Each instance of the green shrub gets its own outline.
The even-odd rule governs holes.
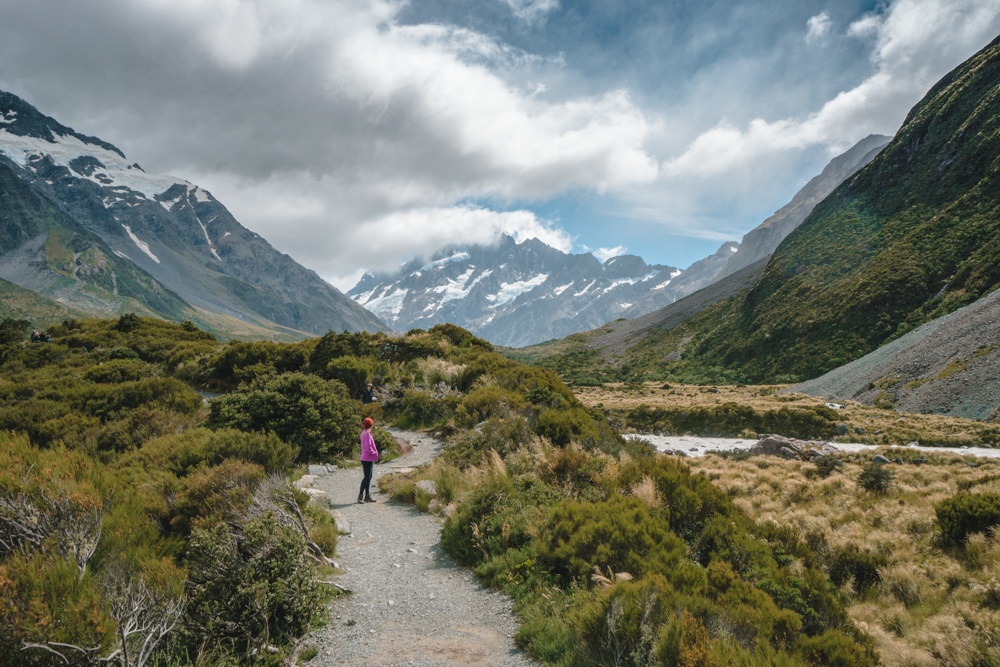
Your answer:
[[[495,450],[502,458],[531,442],[534,435],[526,419],[520,415],[506,418],[489,418],[478,428],[459,433],[446,444],[442,453],[442,458],[445,462],[462,469],[481,464],[484,456],[491,450]]]
[[[122,463],[138,462],[148,469],[164,469],[179,477],[184,477],[200,466],[216,466],[228,459],[238,459],[261,466],[267,474],[283,472],[291,467],[297,455],[297,449],[286,443],[273,433],[246,432],[228,428],[213,430],[205,428],[193,428],[178,434],[173,434],[150,440],[137,452]]]
[[[84,374],[84,379],[90,382],[102,384],[117,384],[125,382],[136,381],[157,375],[157,368],[137,359],[114,359],[90,368]]]
[[[496,386],[478,387],[464,396],[455,412],[455,420],[458,425],[465,428],[471,428],[488,419],[506,417],[521,409],[525,403],[523,397],[518,393],[500,388]]]
[[[441,542],[443,550],[462,565],[474,566],[485,560],[528,545],[537,533],[538,526],[544,521],[544,508],[554,503],[559,494],[535,478],[527,476],[512,479],[504,473],[494,471],[485,481],[472,491],[452,516],[447,519],[442,529]]]
[[[125,333],[133,332],[140,328],[142,322],[138,316],[134,313],[126,313],[120,317],[115,326],[118,331]]]
[[[455,396],[451,395],[440,398],[435,397],[429,393],[414,389],[406,390],[403,396],[392,408],[390,413],[402,427],[409,428],[432,427],[441,425],[453,416],[460,400]],[[388,407],[382,409],[389,411]]]
[[[861,549],[851,546],[836,553],[830,566],[830,578],[835,585],[840,586],[852,579],[855,591],[862,594],[881,582],[880,570],[886,566],[887,562],[885,556],[865,549]]]
[[[665,603],[667,594],[673,590],[663,577],[656,576],[633,582],[622,582],[579,598],[570,614],[569,623],[579,633],[578,651],[589,664],[644,667],[650,664],[658,628],[674,617],[674,610]]]
[[[188,544],[187,559],[189,569],[188,600],[183,629],[191,647],[211,646],[232,650],[243,660],[252,660],[251,655],[264,655],[266,645],[287,643],[309,629],[314,615],[320,610],[323,595],[310,567],[303,561],[304,539],[294,529],[280,525],[269,516],[251,522],[238,531],[226,523],[194,531]]]
[[[10,319],[3,319],[0,323],[0,345],[7,346],[24,342],[28,337],[27,333],[31,324],[28,320]]]
[[[208,369],[207,376],[213,385],[230,389],[243,382],[249,382],[260,376],[279,373],[298,372],[305,367],[308,354],[307,350],[303,344],[284,344],[267,341],[256,341],[252,342],[232,341],[216,353],[207,363]]]
[[[972,494],[963,492],[941,501],[935,508],[939,528],[942,540],[946,544],[959,545],[964,543],[968,535],[981,532],[992,533],[995,526],[1000,525],[1000,494],[990,493],[978,493]]]
[[[50,642],[97,648],[97,656],[108,654],[113,642],[115,623],[109,616],[99,587],[89,574],[82,575],[76,564],[67,559],[51,558],[37,552],[29,556],[15,554],[0,563],[0,640],[0,664],[30,667],[63,664],[83,664],[79,653],[63,647],[53,646],[55,650],[63,650],[68,661],[57,661],[54,654],[42,648],[22,649],[23,643],[42,644]]]
[[[894,475],[892,471],[884,464],[873,462],[869,462],[863,469],[858,478],[858,484],[867,491],[877,494],[886,494],[891,487]]]
[[[687,547],[677,536],[670,532],[665,522],[654,520],[643,502],[634,498],[595,503],[565,500],[556,507],[540,541],[539,560],[546,566],[567,586],[574,582],[587,582],[596,567],[600,572],[627,572],[637,578],[646,573],[663,573],[673,580],[699,576],[690,572],[696,567],[686,560]]]
[[[535,426],[536,433],[543,437],[549,438],[554,445],[561,447],[566,446],[572,440],[597,439],[597,430],[590,414],[582,408],[577,407],[567,410],[558,410],[550,408],[543,408],[538,415]]]
[[[337,380],[345,385],[350,396],[360,399],[369,381],[374,375],[378,362],[372,358],[361,358],[349,356],[332,359],[328,362],[323,376],[329,379]]]
[[[299,373],[288,373],[276,376],[262,377],[212,401],[209,424],[216,428],[228,427],[250,432],[273,432],[286,442],[298,448],[300,460],[316,461],[336,457],[353,456],[360,426],[360,403],[351,400],[342,384]]]
[[[835,472],[843,469],[843,460],[834,454],[825,454],[814,459],[813,463],[815,464],[817,473],[820,477],[826,478]]]
[[[253,500],[254,492],[266,475],[260,466],[235,459],[227,459],[217,466],[208,468],[201,468],[186,478],[174,501],[170,519],[171,530],[182,535],[188,535],[194,527],[213,525],[219,523],[235,524],[241,520]]]
[[[843,632],[838,630],[830,630],[818,636],[803,638],[798,647],[797,653],[811,665],[819,665],[833,667],[865,667],[879,665],[880,662],[872,650],[859,644]]]

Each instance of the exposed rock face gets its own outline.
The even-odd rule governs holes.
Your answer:
[[[383,323],[304,267],[269,245],[262,237],[244,228],[208,191],[181,179],[148,173],[107,142],[75,132],[44,115],[16,96],[0,91],[0,169],[13,176],[0,180],[0,197],[16,197],[18,215],[4,223],[19,231],[0,240],[0,263],[36,239],[51,240],[40,257],[35,251],[35,264],[71,274],[69,280],[86,279],[90,273],[103,271],[106,278],[101,288],[113,297],[118,296],[120,271],[113,264],[127,264],[159,285],[160,292],[170,294],[153,301],[144,297],[148,289],[136,289],[134,295],[153,313],[172,319],[202,313],[301,336],[335,330],[388,330]],[[59,280],[41,280],[29,270],[8,269],[5,279],[70,304],[85,291],[60,290]],[[104,314],[113,314],[128,304],[108,304]],[[61,255],[72,257],[76,267],[69,272]],[[83,303],[86,310],[100,310],[99,304]],[[77,241],[67,241],[60,233],[67,230]],[[48,209],[58,209],[58,216],[51,215]],[[88,257],[85,248],[95,249]]]
[[[868,404],[890,405],[907,412],[931,412],[975,419],[997,419],[1000,408],[1000,289],[972,304],[927,323],[861,358],[787,390],[838,400],[852,399]]]

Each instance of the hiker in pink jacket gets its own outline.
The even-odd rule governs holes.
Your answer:
[[[370,484],[372,477],[373,465],[379,458],[379,454],[372,433],[374,423],[371,418],[367,417],[363,421],[363,430],[360,437],[361,451],[361,460],[364,474],[357,501],[358,503],[367,502],[377,502],[370,495]]]

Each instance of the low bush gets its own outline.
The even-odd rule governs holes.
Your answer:
[[[882,578],[880,571],[887,563],[885,556],[871,551],[852,546],[836,552],[829,567],[830,580],[839,587],[850,580],[856,592],[863,594],[881,582]]]
[[[273,432],[286,442],[298,448],[300,460],[314,461],[353,456],[359,425],[360,403],[350,399],[343,384],[299,373],[287,373],[282,375],[262,377],[212,401],[209,425],[219,428],[227,427],[249,432]]]
[[[195,529],[188,546],[187,559],[189,570],[187,610],[184,629],[189,645],[198,652],[207,647],[216,647],[223,652],[240,656],[263,655],[268,644],[282,645],[299,636],[309,629],[314,615],[321,607],[323,594],[309,566],[303,560],[304,542],[302,536],[291,528],[279,525],[270,516],[250,522],[240,530],[222,522],[212,527]]]
[[[990,493],[967,493],[961,492],[940,502],[935,508],[936,515],[942,541],[950,545],[959,545],[964,543],[968,535],[981,532],[986,533],[992,532],[994,527],[1000,524],[1000,494]]]
[[[875,462],[870,462],[864,466],[858,478],[858,485],[865,490],[875,494],[884,494],[888,492],[892,485],[894,476],[892,470],[885,465]]]

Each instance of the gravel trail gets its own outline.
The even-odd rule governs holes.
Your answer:
[[[387,494],[373,493],[376,503],[356,504],[362,473],[358,467],[323,475],[313,486],[325,491],[332,507],[348,522],[350,533],[339,537],[336,559],[344,573],[336,581],[353,593],[330,604],[327,626],[313,632],[307,643],[317,647],[320,653],[307,664],[314,667],[353,666],[396,666],[437,667],[450,665],[524,667],[538,665],[515,647],[512,638],[517,628],[511,609],[513,604],[505,595],[482,588],[470,572],[454,564],[440,549],[440,520],[410,506],[389,501]],[[376,489],[380,476],[429,462],[440,450],[440,442],[424,434],[393,430],[395,437],[411,442],[412,452],[387,464],[375,466],[372,488]]]

